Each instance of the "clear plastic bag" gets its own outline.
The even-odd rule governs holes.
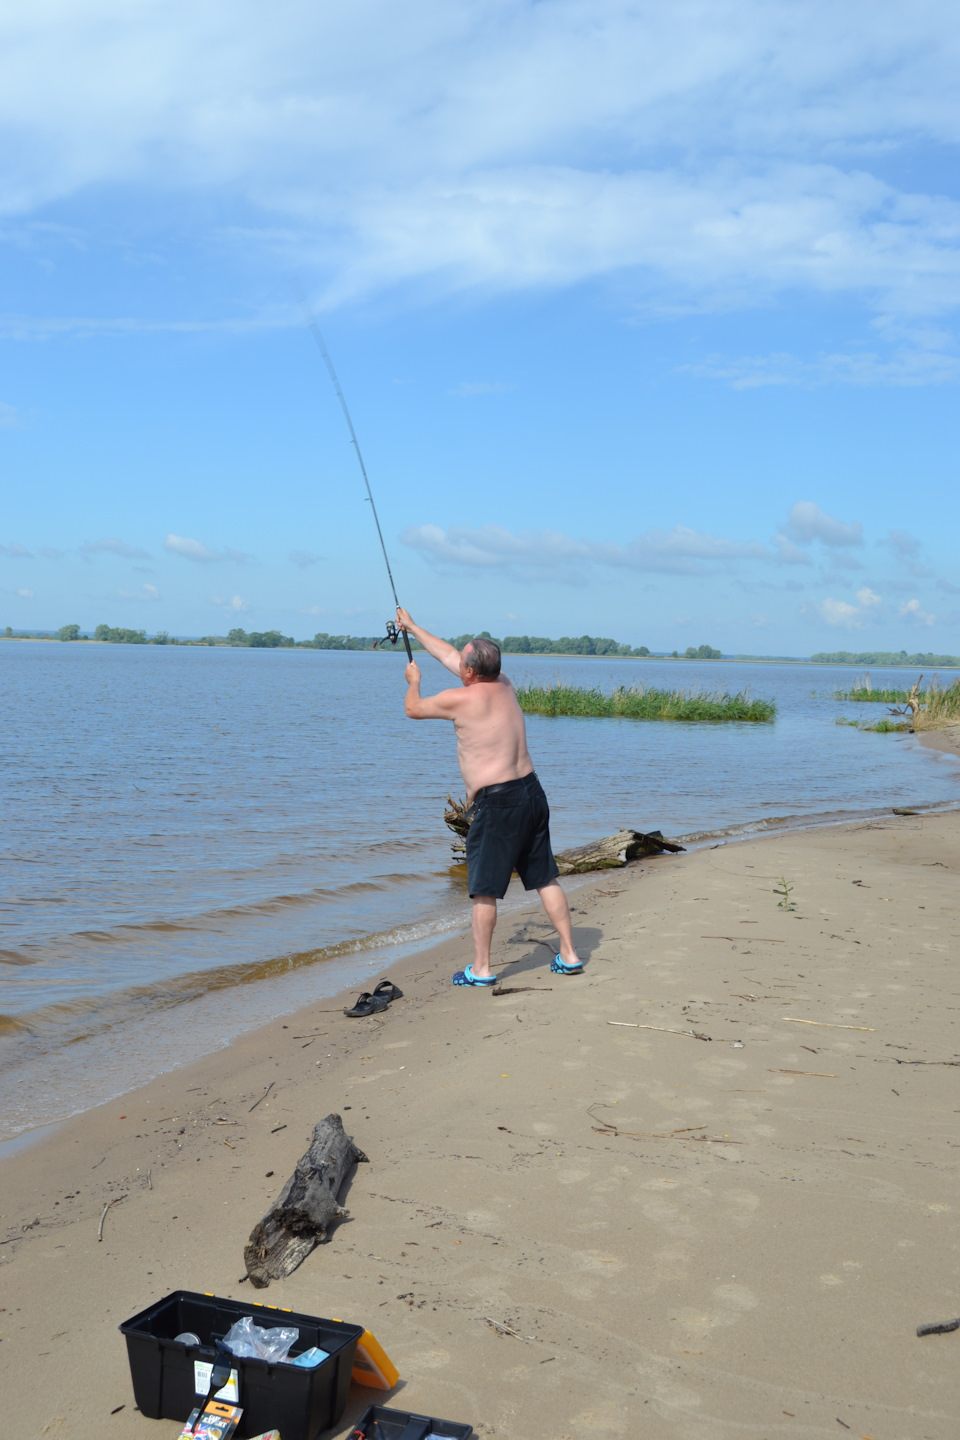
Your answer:
[[[255,1324],[252,1317],[245,1316],[233,1324],[222,1342],[225,1349],[236,1357],[262,1359],[273,1363],[285,1360],[291,1348],[299,1336],[299,1330],[294,1327],[263,1328]]]

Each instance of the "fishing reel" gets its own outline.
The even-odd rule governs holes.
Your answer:
[[[387,643],[395,647],[401,639],[407,652],[408,661],[413,661],[412,652],[407,633],[399,628],[394,621],[386,621],[386,635],[381,639],[375,642],[374,648],[378,648]]]

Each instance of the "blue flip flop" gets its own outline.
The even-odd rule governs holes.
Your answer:
[[[483,988],[491,987],[497,983],[497,976],[483,977],[475,976],[469,964],[463,970],[456,972],[452,978],[452,984],[459,986],[471,986]]]
[[[550,969],[552,973],[560,975],[574,975],[583,973],[583,966],[581,962],[574,966],[568,966],[563,962],[559,952],[551,962]]]

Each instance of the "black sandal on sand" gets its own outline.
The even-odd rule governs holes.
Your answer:
[[[354,1018],[366,1017],[386,1010],[390,1000],[385,996],[363,992],[358,999],[353,1007],[343,1011],[346,1016]]]
[[[379,997],[386,998],[388,1003],[398,999],[403,998],[403,993],[398,987],[388,980],[384,979],[377,985],[372,993],[374,997]]]

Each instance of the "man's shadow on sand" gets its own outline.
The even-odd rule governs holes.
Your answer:
[[[493,965],[499,979],[512,979],[542,971],[550,976],[550,964],[558,949],[556,938],[548,939],[528,934],[519,934],[507,941],[507,945],[520,953],[514,955],[508,953],[507,958]],[[590,960],[603,938],[603,933],[599,928],[591,926],[573,926],[573,936],[578,955],[584,964],[585,969],[589,969]]]

